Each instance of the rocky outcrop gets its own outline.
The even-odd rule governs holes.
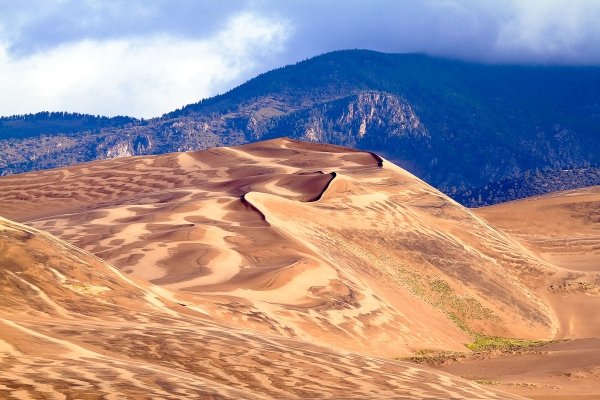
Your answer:
[[[413,109],[409,102],[399,97],[388,93],[378,92],[362,92],[354,95],[322,103],[313,104],[310,108],[298,111],[276,118],[269,127],[269,136],[276,136],[284,132],[289,136],[302,140],[315,142],[330,143],[351,146],[356,146],[367,137],[377,137],[377,140],[392,137],[412,136],[417,137],[428,137],[429,133]]]

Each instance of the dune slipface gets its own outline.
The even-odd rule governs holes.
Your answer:
[[[31,228],[0,218],[0,398],[158,398],[169,399],[192,398],[222,399],[307,398],[466,398],[501,399],[518,398],[484,388],[459,378],[412,365],[335,351],[289,339],[256,334],[217,324],[202,310],[182,306],[176,294],[127,277],[109,264],[59,239]]]
[[[516,236],[463,207],[400,168],[374,154],[333,146],[279,139],[249,145],[196,152],[100,161],[66,168],[0,178],[0,209],[3,216],[48,232],[107,261],[127,276],[167,295],[195,318],[290,340],[301,340],[304,346],[323,345],[388,358],[409,355],[420,349],[466,351],[465,344],[478,334],[537,339],[576,337],[582,331],[596,336],[598,325],[568,318],[580,305],[564,287],[586,287],[585,301],[598,304],[598,277],[593,271],[572,272],[542,254],[521,236]]]

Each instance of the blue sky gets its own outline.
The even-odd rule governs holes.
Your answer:
[[[245,1],[167,0],[0,0],[0,115],[7,115],[50,110],[61,110],[110,115],[125,114],[141,117],[152,117],[227,90],[264,71],[329,51],[348,48],[365,48],[388,52],[419,52],[433,55],[487,62],[600,65],[600,0],[342,0],[249,0]]]

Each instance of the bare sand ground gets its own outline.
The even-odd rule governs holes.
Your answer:
[[[442,370],[492,385],[498,388],[535,399],[600,399],[600,324],[597,283],[599,279],[600,265],[600,186],[550,194],[473,210],[495,226],[519,240],[529,249],[541,258],[569,271],[563,281],[548,287],[544,296],[556,312],[560,322],[560,326],[557,337],[573,339],[538,347],[511,352],[495,352],[448,360],[437,367]]]
[[[474,210],[478,214],[503,231],[518,239],[533,253],[543,259],[568,271],[562,278],[549,286],[543,294],[547,303],[553,307],[559,320],[558,338],[577,338],[598,337],[600,333],[600,315],[597,311],[600,292],[600,186],[561,192]]]
[[[172,399],[191,398],[214,399],[353,398],[504,399],[519,398],[447,374],[409,364],[338,351],[276,336],[261,335],[216,323],[203,312],[198,312],[183,306],[177,294],[164,289],[156,290],[149,284],[129,278],[107,263],[63,241],[25,226],[0,218],[0,397],[4,399],[94,399],[151,398]]]
[[[448,361],[441,365],[437,366],[438,369],[496,388],[530,398],[550,400],[563,399],[600,399],[600,338],[578,339],[550,344],[530,349],[508,352],[499,352],[488,354],[477,354],[463,359],[459,358],[455,361]]]
[[[497,226],[522,241],[542,258],[552,263],[573,271],[579,271],[600,272],[600,186],[566,191],[478,209],[474,211]]]
[[[402,169],[374,155],[343,148],[281,139],[249,145],[195,152],[102,161],[67,168],[0,178],[0,211],[2,215],[49,232],[114,264],[120,271],[150,283],[183,304],[215,322],[331,348],[390,358],[409,355],[422,349],[468,351],[464,345],[478,334],[537,339],[598,337],[600,330],[600,319],[595,312],[600,299],[600,279],[586,253],[595,254],[595,247],[578,246],[577,268],[562,262],[549,250],[540,251],[538,231],[529,237],[502,223],[502,212],[496,220],[485,209],[467,210]],[[594,236],[587,219],[580,219],[580,227],[573,227],[566,214],[557,214],[565,235]]]

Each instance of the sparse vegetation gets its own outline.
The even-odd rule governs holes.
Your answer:
[[[501,382],[485,379],[478,379],[472,381],[474,382],[481,385],[499,385],[500,383]]]
[[[448,360],[462,358],[466,357],[466,353],[455,352],[449,351],[431,350],[427,349],[422,349],[415,352],[414,356],[405,357],[401,357],[397,360],[410,362],[418,364],[423,364],[435,366],[443,363]]]
[[[452,289],[447,282],[441,279],[437,279],[431,282],[430,281],[430,286],[433,291],[442,295],[451,295],[453,291]]]
[[[403,284],[411,293],[444,312],[460,329],[472,335],[476,334],[469,325],[469,322],[475,320],[499,320],[499,317],[494,314],[493,311],[482,304],[475,298],[467,294],[459,294],[450,286],[448,282],[436,276],[426,275],[422,273],[418,273],[403,265],[397,265],[396,273],[396,277],[399,283]]]
[[[434,295],[433,305],[444,310],[452,321],[462,330],[469,333],[473,333],[469,325],[469,321],[474,320],[498,320],[499,318],[490,309],[486,307],[473,297],[467,294],[460,295],[445,281],[441,279],[435,279],[429,282],[429,288]]]
[[[411,362],[418,364],[424,364],[433,366],[440,365],[450,360],[455,361],[462,358],[477,357],[492,352],[510,352],[528,349],[556,342],[556,340],[534,340],[489,336],[475,333],[474,336],[474,341],[464,345],[473,353],[423,349],[416,351],[413,356],[397,358],[398,360]]]
[[[98,286],[80,282],[69,284],[63,284],[63,286],[74,292],[81,294],[90,295],[97,295],[103,292],[111,290],[110,288],[103,286]]]
[[[495,336],[476,335],[474,342],[467,344],[466,347],[471,350],[476,352],[497,351],[514,351],[539,346],[555,342],[556,341],[519,339],[513,338],[507,338]]]
[[[456,314],[452,312],[448,312],[448,317],[454,322],[457,327],[463,331],[468,332],[472,331],[471,330],[464,320],[456,315]]]

